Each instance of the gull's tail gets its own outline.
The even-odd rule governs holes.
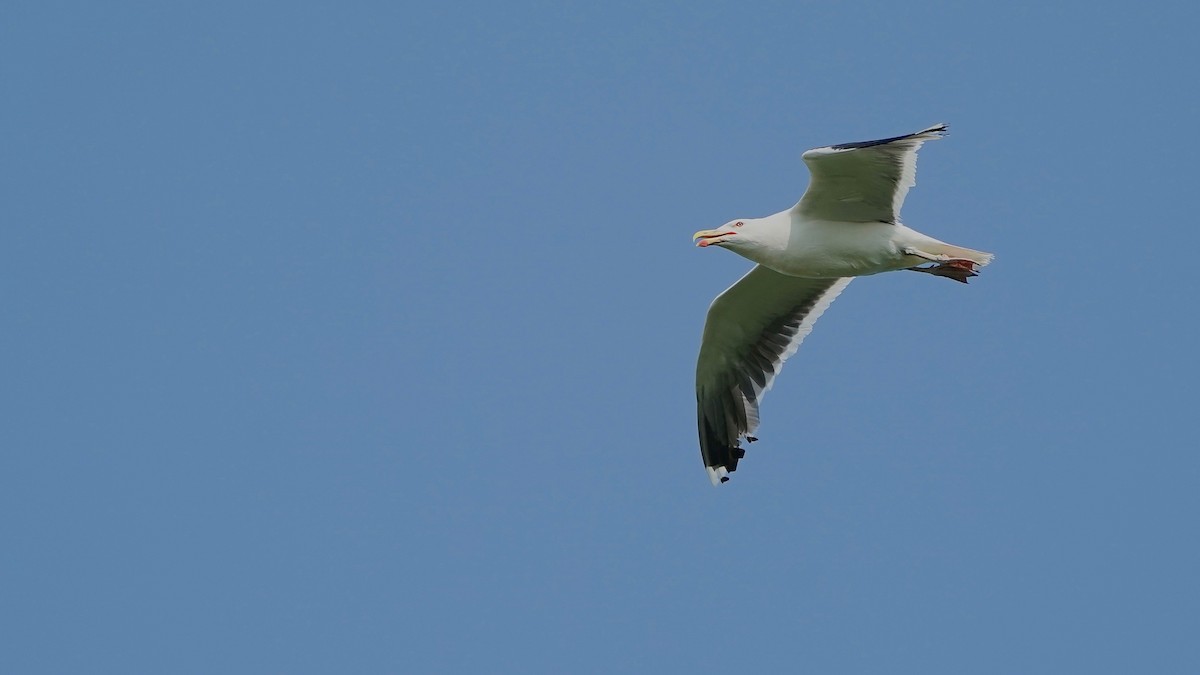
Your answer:
[[[969,260],[980,266],[984,266],[990,263],[995,256],[991,253],[956,246],[939,242],[937,246],[932,247],[931,253],[943,254],[955,259],[962,259]]]

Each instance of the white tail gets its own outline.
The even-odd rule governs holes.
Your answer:
[[[994,258],[994,254],[942,243],[940,243],[927,252],[946,255],[952,258],[969,260],[981,266],[989,264]]]

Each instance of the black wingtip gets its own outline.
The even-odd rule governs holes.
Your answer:
[[[943,123],[922,130],[917,132],[898,136],[881,139],[857,142],[839,144],[830,146],[832,150],[846,150],[866,148],[882,145],[917,137],[928,134],[935,134],[939,137],[945,135],[948,131],[948,125]]]

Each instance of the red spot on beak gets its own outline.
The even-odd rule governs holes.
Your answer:
[[[702,247],[706,247],[712,244],[718,243],[716,240],[735,235],[737,233],[731,231],[723,232],[705,231],[710,233],[700,235],[699,239],[696,243],[697,246]]]

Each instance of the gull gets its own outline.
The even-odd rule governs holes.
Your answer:
[[[821,315],[855,277],[900,270],[916,271],[965,283],[993,259],[992,254],[951,245],[908,228],[899,221],[900,210],[909,189],[915,185],[916,154],[924,142],[943,138],[948,126],[939,124],[908,135],[815,148],[801,155],[811,174],[810,185],[799,202],[789,209],[767,217],[735,219],[718,228],[693,234],[697,247],[724,247],[758,264],[712,302],[707,314],[697,366],[696,381],[699,441],[704,464],[714,486],[727,481],[745,454],[740,441],[754,442],[761,400],[787,358],[795,352]]]

